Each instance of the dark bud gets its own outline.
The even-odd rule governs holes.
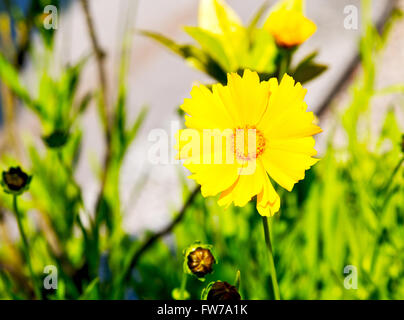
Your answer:
[[[210,250],[202,247],[197,247],[196,249],[188,254],[187,260],[187,264],[190,271],[195,275],[200,278],[205,276],[213,271],[213,266],[215,263],[215,259],[213,255]]]
[[[211,287],[207,295],[207,300],[210,301],[237,301],[241,300],[241,297],[236,287],[231,285],[227,282],[217,281]]]
[[[57,130],[47,136],[42,137],[42,138],[46,145],[50,148],[59,148],[64,146],[68,141],[69,137],[69,133],[65,131],[61,130]]]
[[[5,192],[11,194],[17,195],[21,194],[28,189],[32,178],[32,176],[30,176],[26,173],[22,171],[20,167],[10,167],[8,171],[3,171],[2,175],[2,179],[1,183]]]

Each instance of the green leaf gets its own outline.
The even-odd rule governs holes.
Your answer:
[[[404,11],[398,8],[394,8],[390,14],[388,19],[383,27],[383,30],[380,36],[380,43],[378,43],[378,49],[380,50],[384,48],[387,42],[390,38],[390,35],[395,26],[397,22],[403,19],[404,15]]]
[[[265,1],[258,10],[250,22],[248,26],[248,33],[251,34],[252,34],[254,30],[258,25],[263,16],[266,12],[268,9],[270,5],[270,3],[269,1]]]
[[[200,49],[192,45],[181,45],[176,43],[172,40],[160,34],[154,32],[146,31],[140,31],[141,34],[155,40],[166,47],[170,50],[183,58],[190,64],[195,68],[199,70],[204,72],[223,84],[225,84],[227,80],[227,76],[226,73],[218,63],[211,57]]]
[[[140,35],[141,34],[155,40],[169,49],[173,52],[182,57],[186,59],[197,56],[199,50],[195,47],[190,46],[186,45],[186,46],[181,45],[166,37],[158,33],[149,31],[140,31]]]
[[[126,125],[125,121],[126,117],[126,110],[125,106],[126,100],[126,88],[124,84],[121,84],[121,86],[119,92],[117,104],[116,109],[116,113],[115,120],[114,129],[116,132],[118,140],[119,145],[123,146],[125,143],[125,135]]]
[[[99,282],[99,278],[98,277],[93,280],[90,283],[87,287],[84,292],[79,298],[79,300],[92,300],[97,299],[98,295],[98,288],[97,286]]]
[[[220,39],[212,33],[208,31],[202,29],[198,27],[185,27],[184,30],[201,45],[202,49],[210,55],[223,69],[227,71],[231,71],[231,67],[224,48]]]
[[[140,128],[142,124],[145,119],[148,112],[148,108],[144,106],[138,115],[132,127],[129,131],[126,136],[127,136],[126,144],[128,145],[135,139]]]
[[[304,66],[306,64],[310,63],[318,56],[318,52],[316,51],[313,52],[304,58],[303,59],[299,64],[297,68],[296,69],[300,67],[300,66]]]
[[[37,113],[43,115],[43,111],[39,103],[38,103],[32,99],[28,91],[21,83],[19,78],[18,71],[13,67],[11,63],[9,63],[5,57],[0,52],[0,78],[9,88],[19,98],[32,110]]]
[[[395,113],[394,108],[390,108],[386,114],[385,117],[382,129],[380,135],[380,145],[383,139],[391,139],[392,142],[396,145],[400,146],[402,134],[402,130],[400,130],[400,126],[397,120],[397,117]]]
[[[75,64],[71,66],[68,66],[62,76],[61,81],[62,88],[63,88],[67,96],[68,100],[70,100],[73,98],[79,83],[81,73],[86,63],[89,59],[90,56],[86,56],[81,59]]]
[[[310,81],[321,75],[323,73],[329,68],[325,65],[309,64],[304,69],[298,70],[294,74],[293,76],[296,81],[302,83],[302,84]]]
[[[266,73],[270,74],[275,73],[276,69],[276,60],[278,53],[277,47],[272,37],[269,33],[262,29],[258,29],[255,33],[251,43],[251,47],[249,51],[245,62],[244,63],[244,68],[248,68],[256,71],[260,73]]]
[[[79,115],[85,112],[87,108],[93,97],[93,94],[91,93],[87,93],[82,99],[79,105],[78,112]]]
[[[312,80],[320,75],[328,69],[328,66],[315,63],[313,60],[317,57],[318,52],[314,52],[302,60],[295,70],[291,72],[291,76],[298,82],[302,83],[302,84]]]
[[[389,86],[379,90],[375,92],[375,95],[381,95],[398,94],[404,94],[404,84],[397,84],[395,85]]]

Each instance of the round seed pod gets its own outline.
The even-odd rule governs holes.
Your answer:
[[[20,167],[11,167],[6,171],[2,171],[2,179],[1,184],[5,192],[11,194],[16,195],[21,195],[24,191],[28,190],[32,178],[33,177],[22,171]]]

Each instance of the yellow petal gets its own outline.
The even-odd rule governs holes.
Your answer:
[[[249,126],[254,126],[259,122],[266,110],[270,94],[270,83],[265,81],[261,83],[257,73],[246,69],[242,78],[236,73],[228,74],[228,88],[230,96],[231,105],[233,105],[239,115],[239,127]]]
[[[201,185],[201,192],[204,197],[213,196],[231,187],[238,178],[238,166],[235,164],[220,164],[222,165],[214,164],[206,165],[200,164],[202,165],[185,165],[193,174],[189,178],[194,180]]]
[[[296,110],[290,110],[283,113],[282,116],[277,118],[272,121],[264,131],[264,133],[267,139],[284,139],[288,138],[290,139],[306,137],[310,136],[315,135],[322,132],[321,128],[313,123],[314,118],[314,114],[311,112],[307,112]]]
[[[260,162],[256,162],[256,169],[253,174],[240,175],[234,184],[229,188],[221,193],[220,198],[218,202],[218,205],[228,207],[232,202],[237,206],[243,207],[255,196],[262,190],[264,176],[263,175],[262,165]]]
[[[307,107],[304,102],[304,98],[307,92],[307,90],[302,87],[300,83],[295,84],[294,80],[290,75],[285,74],[279,86],[275,77],[270,80],[270,94],[268,107],[264,117],[261,122],[268,126],[271,121],[276,120],[280,116],[286,112],[290,110],[294,111],[295,109],[299,109],[305,111]]]
[[[191,99],[185,99],[181,108],[188,116],[185,117],[186,121],[185,125],[189,128],[201,129],[219,129],[234,128],[234,122],[226,107],[224,106],[220,96],[218,94],[216,88],[213,92],[203,85],[192,87]]]
[[[257,127],[259,129],[264,132],[265,136],[269,140],[273,139],[298,138],[304,137],[316,134],[322,131],[319,127],[313,124],[315,118],[312,112],[306,112],[307,106],[304,100],[307,90],[302,87],[300,83],[296,84],[293,78],[285,74],[279,86],[274,83],[271,84],[271,94],[269,100],[268,107]]]
[[[272,149],[268,148],[263,154],[262,158],[265,169],[268,173],[276,182],[289,191],[293,189],[294,184],[303,179],[305,175],[305,171],[319,161],[319,160],[304,154],[280,150]]]
[[[276,192],[265,172],[264,173],[265,175],[263,181],[263,186],[262,191],[258,194],[257,199],[257,209],[261,216],[272,216],[279,211],[280,207],[280,197]]]
[[[273,138],[266,141],[266,147],[269,149],[273,149],[305,154],[309,156],[313,156],[317,154],[317,152],[314,148],[315,144],[315,139],[310,136],[308,137],[297,138],[287,139],[275,139]]]

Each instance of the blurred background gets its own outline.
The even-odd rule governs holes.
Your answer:
[[[396,165],[400,158],[400,140],[395,141],[389,133],[398,138],[404,127],[404,102],[402,88],[404,81],[404,20],[399,18],[398,10],[404,8],[404,1],[383,0],[371,1],[371,21],[375,30],[382,32],[389,29],[376,48],[372,48],[372,38],[367,33],[369,25],[363,20],[363,0],[340,0],[336,1],[306,0],[306,13],[317,25],[317,31],[311,39],[302,45],[294,57],[297,62],[314,51],[318,51],[317,61],[329,66],[326,72],[306,85],[308,92],[306,99],[309,109],[317,114],[324,133],[316,137],[319,154],[325,158],[319,170],[299,185],[294,196],[288,195],[275,240],[275,249],[281,239],[286,238],[279,250],[301,250],[302,258],[290,264],[292,274],[286,273],[288,253],[281,259],[282,252],[277,250],[276,262],[280,264],[281,286],[287,298],[398,298],[404,291],[402,262],[397,262],[395,269],[380,282],[381,290],[370,274],[368,263],[375,263],[378,255],[369,257],[365,248],[356,248],[370,239],[378,246],[382,246],[381,237],[393,237],[389,259],[398,259],[397,252],[403,248],[403,215],[402,170]],[[117,180],[122,218],[122,229],[136,239],[143,239],[145,230],[158,231],[169,225],[173,214],[182,207],[184,200],[184,185],[193,188],[191,181],[183,182],[187,172],[180,164],[151,165],[147,155],[152,143],[148,137],[151,129],[162,128],[171,136],[172,121],[181,121],[177,111],[195,82],[214,83],[210,77],[189,67],[184,61],[153,40],[139,34],[139,30],[156,31],[182,44],[193,41],[183,30],[183,26],[197,26],[199,1],[135,0],[89,0],[88,4],[95,32],[103,55],[106,77],[104,98],[110,105],[119,97],[122,45],[126,40],[132,44],[126,68],[126,119],[130,123],[136,120],[143,107],[148,107],[148,113],[133,143],[129,145]],[[38,74],[38,64],[56,78],[65,68],[90,55],[80,73],[80,81],[74,98],[78,101],[84,99],[87,93],[100,89],[97,65],[84,10],[80,1],[64,0],[54,2],[58,10],[58,28],[47,33],[36,23],[46,5],[53,1],[0,1],[1,52],[18,72],[20,82],[34,95],[41,90]],[[0,77],[1,91],[0,153],[4,163],[8,163],[10,153],[29,168],[32,160],[22,141],[31,141],[41,154],[41,138],[44,134],[41,122],[31,110],[23,107],[26,101],[9,90]],[[97,169],[106,152],[102,125],[99,120],[96,99],[92,99],[82,116],[81,150],[74,177],[81,189],[85,208],[96,208],[100,189],[100,180]],[[340,257],[336,265],[353,262],[366,270],[368,284],[357,294],[341,293],[340,285],[324,284],[326,278],[335,271],[329,271],[333,255]],[[234,257],[228,241],[234,236],[233,224],[241,223],[237,228],[255,230],[255,224],[249,228],[245,225],[251,217],[243,223],[234,217],[241,213],[233,208],[219,224],[228,238],[221,244],[226,264],[217,275],[226,276],[240,267]],[[217,240],[212,233],[183,235],[187,231],[210,224],[197,215],[198,223],[188,220],[166,239],[178,257],[186,242]],[[391,206],[385,213],[362,208],[384,185],[386,180],[395,183]],[[264,2],[260,0],[227,0],[246,25]],[[136,287],[136,296],[142,298],[170,298],[170,284],[179,280],[173,277],[163,285],[156,279],[156,291]],[[345,7],[352,4],[359,9],[359,26],[357,30],[344,28]],[[19,238],[13,215],[3,214],[3,223],[13,239]],[[366,219],[370,229],[358,234],[362,241],[356,242],[352,238],[361,219]],[[366,195],[359,190],[348,190],[353,181],[362,182],[358,189],[375,182],[375,188]],[[207,208],[199,203],[196,210],[209,211],[215,223],[219,209],[208,200]],[[245,296],[256,299],[265,289],[260,285],[256,292],[246,289]],[[310,283],[304,294],[286,287],[295,280],[298,288]],[[303,276],[310,267],[320,274],[316,279]],[[165,253],[156,250],[145,263],[157,255],[156,261],[163,261]],[[238,244],[254,242],[246,230]],[[321,182],[312,188],[308,186],[317,175],[322,176]],[[390,261],[385,256],[377,267],[378,273]],[[351,168],[364,171],[361,179],[351,172]],[[363,150],[350,158],[351,148],[359,150],[358,142]],[[349,121],[355,121],[355,129],[349,133],[347,127]],[[385,231],[376,234],[373,228],[380,223]],[[327,239],[322,238],[320,230],[330,228]],[[345,239],[340,247],[331,241],[340,237]],[[344,113],[357,114],[355,119],[345,120]],[[328,202],[316,208],[316,197]],[[282,233],[290,227],[292,231],[289,238]],[[371,94],[366,88],[371,77]],[[395,121],[385,117],[391,112]],[[372,159],[361,162],[363,155]],[[368,96],[356,96],[365,91]],[[351,206],[347,200],[355,197]],[[397,131],[386,133],[395,126]],[[304,265],[300,270],[294,263]],[[380,161],[386,159],[385,168]],[[395,180],[388,180],[392,173]],[[52,40],[51,47],[45,43]],[[389,151],[396,154],[386,156]],[[349,159],[357,161],[354,165]]]

